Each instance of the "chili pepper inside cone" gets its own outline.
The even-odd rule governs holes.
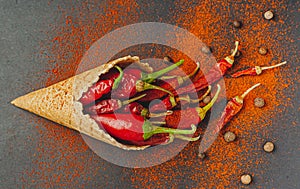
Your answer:
[[[209,85],[215,82],[221,78],[223,77],[228,69],[231,68],[234,62],[234,58],[237,52],[238,52],[238,47],[239,43],[237,40],[235,43],[235,48],[232,54],[226,57],[218,62],[210,69],[208,73],[202,76],[196,81],[194,83],[184,87],[180,88],[177,90],[177,94],[182,94],[187,93],[193,91],[199,91],[205,88]]]
[[[129,104],[145,96],[147,94],[145,94],[125,101],[123,101],[116,99],[108,99],[102,100],[96,103],[96,104],[89,107],[85,109],[85,112],[89,114],[97,114],[112,113],[119,109],[125,105]]]
[[[204,119],[207,113],[212,107],[216,101],[219,95],[221,89],[220,85],[217,85],[218,89],[215,95],[211,101],[204,107],[189,108],[181,110],[174,110],[172,114],[165,117],[165,120],[159,120],[163,123],[168,127],[171,128],[178,128],[183,129],[188,128],[193,124],[197,125],[198,124]]]
[[[231,75],[233,77],[239,77],[245,75],[255,76],[256,75],[260,75],[264,69],[265,70],[275,68],[283,65],[287,63],[285,60],[284,62],[271,66],[259,67],[261,66],[256,66],[252,68],[247,69],[240,71],[237,72]]]
[[[148,74],[141,71],[137,69],[125,69],[124,71],[118,67],[116,67],[120,73],[119,75],[113,74],[114,76],[109,79],[101,80],[96,83],[85,92],[81,97],[80,102],[84,105],[89,104],[100,98],[104,95],[110,93],[113,89],[113,94],[114,98],[126,98],[134,96],[138,92],[151,89],[163,90],[165,92],[170,93],[170,92],[157,86],[152,85],[148,83],[155,81],[154,80],[157,78],[183,64],[184,60],[180,60],[180,61],[168,67],[153,73]]]
[[[244,92],[241,96],[236,96],[229,101],[226,106],[222,114],[220,119],[218,121],[216,127],[213,132],[214,132],[214,134],[218,133],[238,112],[240,112],[243,106],[243,100],[248,93],[261,84],[259,83],[257,83]]]
[[[196,68],[189,74],[186,76],[164,76],[160,78],[154,84],[159,87],[169,91],[173,94],[170,95],[173,96],[176,94],[176,89],[182,85],[182,84],[188,80],[197,73],[200,67],[200,65],[197,61],[196,66]],[[161,90],[148,90],[143,92],[143,94],[147,94],[148,95],[141,99],[139,101],[146,102],[156,99],[159,99],[163,97],[168,94],[165,91]]]
[[[130,142],[135,142],[144,141],[156,134],[165,133],[177,135],[177,134],[182,135],[189,135],[194,134],[196,130],[196,126],[191,126],[191,129],[187,130],[183,130],[177,129],[154,126],[149,120],[145,120],[144,117],[132,114],[133,115],[125,114],[103,114],[99,115],[92,115],[91,117],[97,122],[99,126],[106,130],[110,135],[118,139]]]

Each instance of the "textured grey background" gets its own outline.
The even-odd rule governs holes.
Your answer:
[[[55,22],[57,15],[53,14],[57,5],[68,6],[64,1],[56,1],[48,5],[46,1],[32,0],[22,1],[0,0],[0,7],[0,88],[0,132],[0,188],[17,188],[21,187],[32,188],[39,186],[37,183],[45,183],[51,180],[35,180],[36,176],[24,173],[25,170],[29,170],[33,167],[38,167],[33,160],[36,155],[42,153],[36,151],[38,145],[44,145],[37,143],[40,136],[37,130],[32,128],[37,124],[31,121],[35,115],[25,112],[14,107],[9,102],[14,98],[44,86],[47,76],[46,69],[49,69],[47,64],[41,61],[44,59],[39,55],[40,42],[46,39],[45,34],[41,31],[46,31],[50,29],[48,25]],[[277,131],[277,153],[268,157],[270,161],[270,167],[263,167],[267,170],[264,177],[268,182],[259,184],[265,188],[300,188],[299,173],[300,172],[299,163],[300,156],[299,149],[299,126],[281,132]],[[133,170],[117,166],[104,161],[89,150],[84,154],[76,154],[90,159],[89,166],[96,164],[102,168],[95,173],[89,172],[84,173],[91,175],[92,180],[87,181],[82,177],[78,177],[78,180],[66,182],[63,186],[67,188],[77,188],[76,183],[85,183],[85,187],[110,186],[107,188],[127,188],[131,187],[131,181],[129,177]],[[296,1],[288,1],[290,11],[294,9],[293,13],[289,14],[288,21],[295,25],[290,34],[295,40],[299,40],[299,12],[299,7],[293,6]],[[145,12],[143,20],[152,21],[157,21],[157,17],[163,16],[167,8],[173,3],[160,3],[157,0],[157,7],[151,10]],[[286,113],[287,116],[283,122],[289,122],[294,120],[299,122],[299,95],[295,101],[295,109],[289,109]],[[293,62],[293,60],[288,60],[295,68],[295,75],[299,70],[299,62]],[[45,161],[56,163],[54,160],[45,155]],[[192,188],[192,183],[184,183]],[[295,87],[297,93],[299,94],[299,87]],[[57,167],[64,166],[62,161]],[[299,84],[296,80],[295,84]],[[51,177],[51,173],[47,176]],[[299,41],[297,43],[299,48]]]

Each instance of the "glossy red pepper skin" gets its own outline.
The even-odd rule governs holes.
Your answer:
[[[124,107],[122,110],[123,113],[129,113],[137,115],[141,115],[142,111],[144,108],[140,103],[136,102],[133,102],[125,106]]]
[[[88,91],[84,93],[80,99],[80,102],[84,105],[90,104],[91,103],[102,97],[102,96],[111,92],[113,86],[114,80],[115,79],[109,79],[107,80],[101,80],[99,81],[88,89]]]
[[[113,90],[112,95],[115,98],[128,98],[133,96],[137,93],[136,90],[136,84],[137,82],[141,77],[142,72],[140,70],[132,69],[125,69],[124,71],[124,75],[120,83],[119,87],[115,90]]]
[[[137,116],[133,114],[102,114],[100,115],[91,115],[92,118],[98,123],[99,127],[101,127],[108,133],[113,137],[117,138],[121,140],[129,141],[133,142],[133,141],[137,142],[144,141],[143,135],[144,135],[143,127],[144,123],[144,118],[141,116]]]
[[[151,113],[152,112],[159,112],[163,111],[170,110],[176,106],[177,104],[176,100],[175,99],[175,98],[168,95],[168,96],[158,103],[155,104],[149,107]],[[172,98],[174,99],[172,101],[171,97]]]
[[[221,116],[216,125],[216,127],[214,131],[214,134],[218,133],[238,112],[240,112],[243,106],[243,101],[239,102],[238,98],[234,98],[229,101],[228,102]]]
[[[106,75],[105,78],[109,78],[110,79],[101,80],[88,89],[88,91],[83,94],[80,100],[80,102],[84,105],[90,104],[91,103],[101,98],[102,96],[111,92],[114,82],[114,80],[118,77],[119,73],[111,73],[113,74]],[[126,73],[124,73],[124,76],[121,81],[120,86],[120,87],[113,92],[114,97],[119,98],[128,98],[134,95],[135,95],[136,91],[136,82],[141,76],[142,72],[136,69],[126,69]]]
[[[206,75],[202,75],[198,80],[188,86],[182,87],[176,90],[177,94],[181,94],[188,93],[195,90],[195,91],[199,91],[207,87],[211,84],[222,78],[228,69],[232,67],[232,64],[227,61],[228,60],[223,59],[218,62],[218,63],[214,65]]]
[[[112,113],[121,108],[122,107],[122,103],[119,102],[121,101],[114,99],[106,99],[98,102],[96,104],[89,107],[85,108],[85,112],[91,114],[97,115],[98,114]]]

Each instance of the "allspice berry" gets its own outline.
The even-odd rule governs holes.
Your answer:
[[[211,101],[211,97],[210,96],[206,96],[203,100],[203,103],[207,104]]]
[[[259,54],[263,55],[267,54],[268,50],[264,47],[260,47],[258,53],[259,51]]]
[[[240,28],[241,26],[241,22],[236,20],[233,22],[233,26],[236,28]]]
[[[252,179],[251,175],[247,174],[243,175],[241,177],[241,182],[246,185],[250,184],[252,180]]]
[[[232,132],[229,131],[225,133],[224,136],[224,140],[229,143],[229,142],[233,142],[236,138],[236,135]]]
[[[263,147],[264,151],[269,153],[273,151],[275,147],[273,143],[271,142],[266,142]]]
[[[265,104],[265,102],[263,98],[258,98],[260,97],[254,99],[254,104],[255,106],[260,108],[264,106]]]
[[[264,18],[268,20],[272,19],[274,16],[273,12],[269,10],[264,13]]]
[[[210,54],[211,52],[211,48],[206,46],[202,47],[201,51],[206,54]]]

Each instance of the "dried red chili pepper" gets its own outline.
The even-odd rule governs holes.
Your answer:
[[[207,112],[209,111],[216,101],[219,95],[220,91],[220,87],[221,86],[217,85],[218,87],[217,91],[214,97],[213,98],[206,106],[202,107],[190,108],[182,110],[174,110],[172,114],[166,116],[164,122],[163,120],[159,120],[162,121],[167,127],[172,128],[178,128],[183,129],[188,128],[193,124],[197,125],[198,124],[205,118]]]
[[[283,65],[287,63],[286,61],[272,66],[266,66],[264,67],[256,66],[252,68],[247,69],[240,71],[237,72],[231,75],[233,77],[239,77],[245,75],[252,75],[250,76],[260,75],[264,69],[265,70],[275,68]]]
[[[200,67],[199,63],[197,61],[196,66],[196,68],[189,74],[185,76],[164,76],[155,82],[155,85],[160,87],[171,92],[172,93],[171,97],[172,96],[176,95],[176,91],[175,89],[182,85],[182,84],[193,76],[197,73]],[[144,102],[148,102],[155,99],[159,99],[167,95],[167,93],[161,90],[147,90],[149,91],[145,91],[141,94],[148,94],[143,98],[138,101]]]
[[[84,105],[88,104],[100,98],[104,95],[112,91],[112,89],[115,89],[114,95],[115,98],[132,97],[136,92],[140,92],[145,90],[154,89],[161,90],[167,93],[173,94],[172,93],[160,87],[149,84],[149,83],[154,81],[157,78],[183,64],[184,60],[180,60],[180,61],[170,66],[156,72],[148,74],[144,73],[137,69],[125,69],[124,73],[118,66],[114,66],[119,70],[120,74],[113,74],[113,77],[109,79],[103,80],[98,81],[98,82],[88,89],[88,91],[84,93],[80,100],[80,102]],[[121,85],[121,87],[117,86]]]
[[[217,123],[216,127],[213,132],[215,134],[219,132],[238,112],[240,112],[243,106],[243,100],[248,93],[261,84],[259,83],[254,85],[247,90],[240,96],[236,96],[229,101],[226,106],[220,118]]]
[[[213,83],[220,79],[226,72],[229,68],[231,68],[234,62],[234,57],[237,52],[238,52],[238,47],[239,43],[237,40],[235,43],[235,48],[232,54],[226,57],[215,64],[206,75],[201,76],[199,79],[192,84],[189,85],[185,87],[182,87],[176,90],[177,94],[182,94],[187,93],[191,91],[199,91],[207,87],[208,85]]]
[[[96,103],[96,104],[89,107],[85,108],[85,112],[89,114],[97,114],[112,113],[119,109],[125,105],[127,105],[145,96],[147,94],[145,94],[125,101],[123,101],[116,99],[108,99],[102,100]]]
[[[192,125],[190,130],[183,130],[161,127],[152,125],[152,124],[149,120],[145,120],[144,117],[133,114],[129,115],[130,114],[103,114],[99,115],[90,115],[98,124],[101,127],[112,136],[118,139],[130,142],[135,142],[144,141],[156,134],[163,133],[185,135],[190,135],[195,133],[196,127]]]

